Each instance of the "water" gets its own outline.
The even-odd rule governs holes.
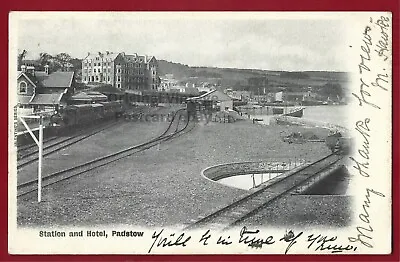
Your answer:
[[[265,182],[280,175],[282,173],[267,173],[263,174],[254,174],[254,180],[253,178],[253,174],[240,175],[231,177],[225,178],[218,180],[219,183],[229,186],[246,190],[248,190]]]
[[[346,105],[325,105],[323,106],[309,106],[305,107],[304,114],[302,118],[313,122],[320,123],[327,123],[344,127],[349,127],[350,122],[348,117],[350,111],[350,107]],[[265,174],[255,174],[254,179],[252,174],[235,176],[229,177],[217,181],[225,185],[247,190],[259,185],[264,182],[280,174],[276,173]],[[264,119],[260,123],[268,125],[270,120],[274,117],[268,113],[271,113],[264,108],[260,108],[258,109],[254,109],[242,110],[251,116],[251,118]]]
[[[350,123],[347,115],[351,112],[349,106],[345,105],[326,105],[324,106],[306,106],[304,110],[304,114],[302,118],[307,120],[311,120],[315,122],[326,123],[337,125],[344,127],[348,127]],[[267,109],[252,109],[246,111],[252,118],[263,119],[260,123],[268,125],[273,116],[267,114]]]

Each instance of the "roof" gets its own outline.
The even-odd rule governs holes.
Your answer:
[[[107,100],[107,96],[102,94],[98,92],[92,92],[88,91],[90,92],[81,92],[72,96],[71,99],[71,100],[80,101],[88,101],[103,100]]]
[[[103,94],[102,94],[99,92],[91,91],[85,92],[88,93],[86,94],[93,98],[100,98],[107,99],[107,96]]]
[[[92,99],[88,94],[84,92],[80,92],[80,93],[74,95],[69,99],[73,100],[88,101],[92,101]]]
[[[30,74],[22,72],[20,72],[17,77],[17,80],[22,76],[26,77],[24,78],[26,79],[35,87],[37,87],[37,81],[35,81],[35,80]]]
[[[105,94],[124,94],[124,92],[117,88],[112,86],[113,85],[101,85],[90,89],[90,91],[94,91]]]
[[[146,63],[147,62],[146,60],[146,56],[142,55],[132,54],[134,55],[126,55],[124,56],[125,60],[131,62],[129,61],[140,62]],[[143,61],[140,61],[141,60]]]
[[[184,91],[184,93],[189,94],[197,95],[199,94],[199,90],[196,88],[190,87],[186,87]]]
[[[219,101],[231,101],[232,99],[232,98],[220,91],[216,90],[212,90],[200,96],[190,98],[187,100],[199,100],[203,101],[207,100],[212,101],[210,100]]]
[[[32,98],[34,96],[30,96],[18,95],[18,103],[23,104],[29,104],[29,102]]]
[[[95,52],[93,53],[89,53],[83,60],[91,59],[94,60],[98,57],[105,60],[105,59],[109,59],[114,60],[117,58],[120,53],[109,52],[107,55],[107,52],[103,53]]]
[[[43,105],[50,105],[59,104],[62,97],[64,93],[55,93],[51,94],[36,94],[32,101],[31,100],[30,104]]]
[[[37,66],[41,66],[41,65],[40,61],[33,59],[24,59],[23,61],[22,59],[21,65],[30,65]]]
[[[43,76],[43,81],[42,79],[41,83],[44,87],[55,88],[64,88],[71,87],[74,74],[74,72],[62,72],[58,71],[50,74],[47,77]],[[36,72],[35,75],[36,77]]]

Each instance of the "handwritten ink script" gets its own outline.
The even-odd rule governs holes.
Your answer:
[[[389,45],[389,33],[391,29],[390,18],[388,17],[382,16],[375,21],[371,17],[368,25],[366,26],[362,35],[362,41],[363,43],[360,48],[360,61],[358,65],[359,79],[359,89],[357,93],[351,93],[358,101],[360,106],[369,106],[378,109],[382,108],[373,101],[374,94],[380,91],[388,91],[389,85],[389,76],[385,67],[379,68],[372,70],[372,66],[377,64],[380,60],[386,61],[390,52]],[[373,39],[372,31],[379,27],[381,37],[377,40]],[[373,51],[377,53],[378,57],[375,57]]]
[[[371,151],[374,145],[386,142],[380,137],[373,137],[373,132],[378,130],[379,126],[376,116],[380,117],[383,107],[388,105],[379,102],[379,98],[389,92],[391,85],[390,67],[391,49],[391,18],[388,16],[381,16],[377,18],[370,18],[361,34],[362,39],[362,43],[359,50],[358,77],[358,91],[352,94],[356,99],[361,110],[360,113],[364,113],[366,117],[356,121],[355,126],[356,135],[360,138],[361,144],[355,151],[353,156],[349,157],[354,169],[361,179],[365,179],[366,188],[364,190],[362,207],[358,218],[355,236],[353,235],[349,236],[348,240],[353,243],[359,244],[368,248],[373,248],[373,236],[374,228],[372,219],[370,215],[372,206],[381,204],[379,199],[386,198],[384,194],[373,188],[374,184],[372,179],[373,175],[371,168],[372,157]],[[312,237],[310,245],[314,245],[315,241]]]
[[[165,233],[163,229],[159,231],[154,231],[152,235],[153,242],[148,250],[148,254],[157,249],[162,249],[174,247],[185,248],[198,244],[205,247],[216,245],[228,247],[233,244],[237,244],[249,247],[256,250],[265,249],[280,244],[284,244],[284,248],[281,253],[288,254],[293,246],[298,245],[302,248],[306,248],[315,251],[332,253],[349,252],[357,251],[357,247],[350,244],[349,242],[345,243],[340,242],[337,236],[331,236],[320,234],[307,234],[302,231],[298,232],[291,230],[287,231],[280,235],[281,237],[263,232],[258,229],[250,229],[245,226],[236,233],[228,235],[217,232],[213,232],[209,229],[204,231],[198,239],[190,234],[190,232],[170,233]]]

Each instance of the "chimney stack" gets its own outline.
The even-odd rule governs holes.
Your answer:
[[[30,73],[32,76],[35,76],[35,67],[33,66],[27,66],[26,68],[26,72]]]
[[[26,66],[25,65],[21,65],[21,71],[25,73],[26,71]]]

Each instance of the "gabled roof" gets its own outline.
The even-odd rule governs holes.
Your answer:
[[[113,60],[117,58],[120,53],[109,52],[108,55],[105,51],[104,53],[94,52],[95,53],[90,53],[82,60],[85,60],[89,59],[96,60],[96,57],[98,57],[102,59],[109,59]]]
[[[18,103],[24,105],[30,104],[29,103],[33,97],[34,96],[18,95]]]
[[[50,88],[66,88],[71,87],[74,74],[74,72],[62,72],[58,71],[50,74],[47,77],[43,76],[43,80],[41,82],[42,86]]]
[[[23,72],[20,72],[17,77],[17,81],[21,76],[25,76],[23,77],[28,80],[34,87],[37,87],[36,83],[33,82],[36,82],[35,79],[30,79],[33,77],[28,74]]]
[[[29,74],[31,73],[22,72],[18,74],[17,79],[18,79],[22,76],[23,76],[35,87],[41,86],[49,88],[67,88],[71,87],[73,79],[74,73],[75,72],[62,72],[60,71],[54,72],[50,74],[49,75],[44,72],[40,71],[36,71],[35,75]]]
[[[62,92],[59,93],[45,94],[36,94],[35,96],[29,104],[46,105],[50,105],[59,104],[64,93]]]

